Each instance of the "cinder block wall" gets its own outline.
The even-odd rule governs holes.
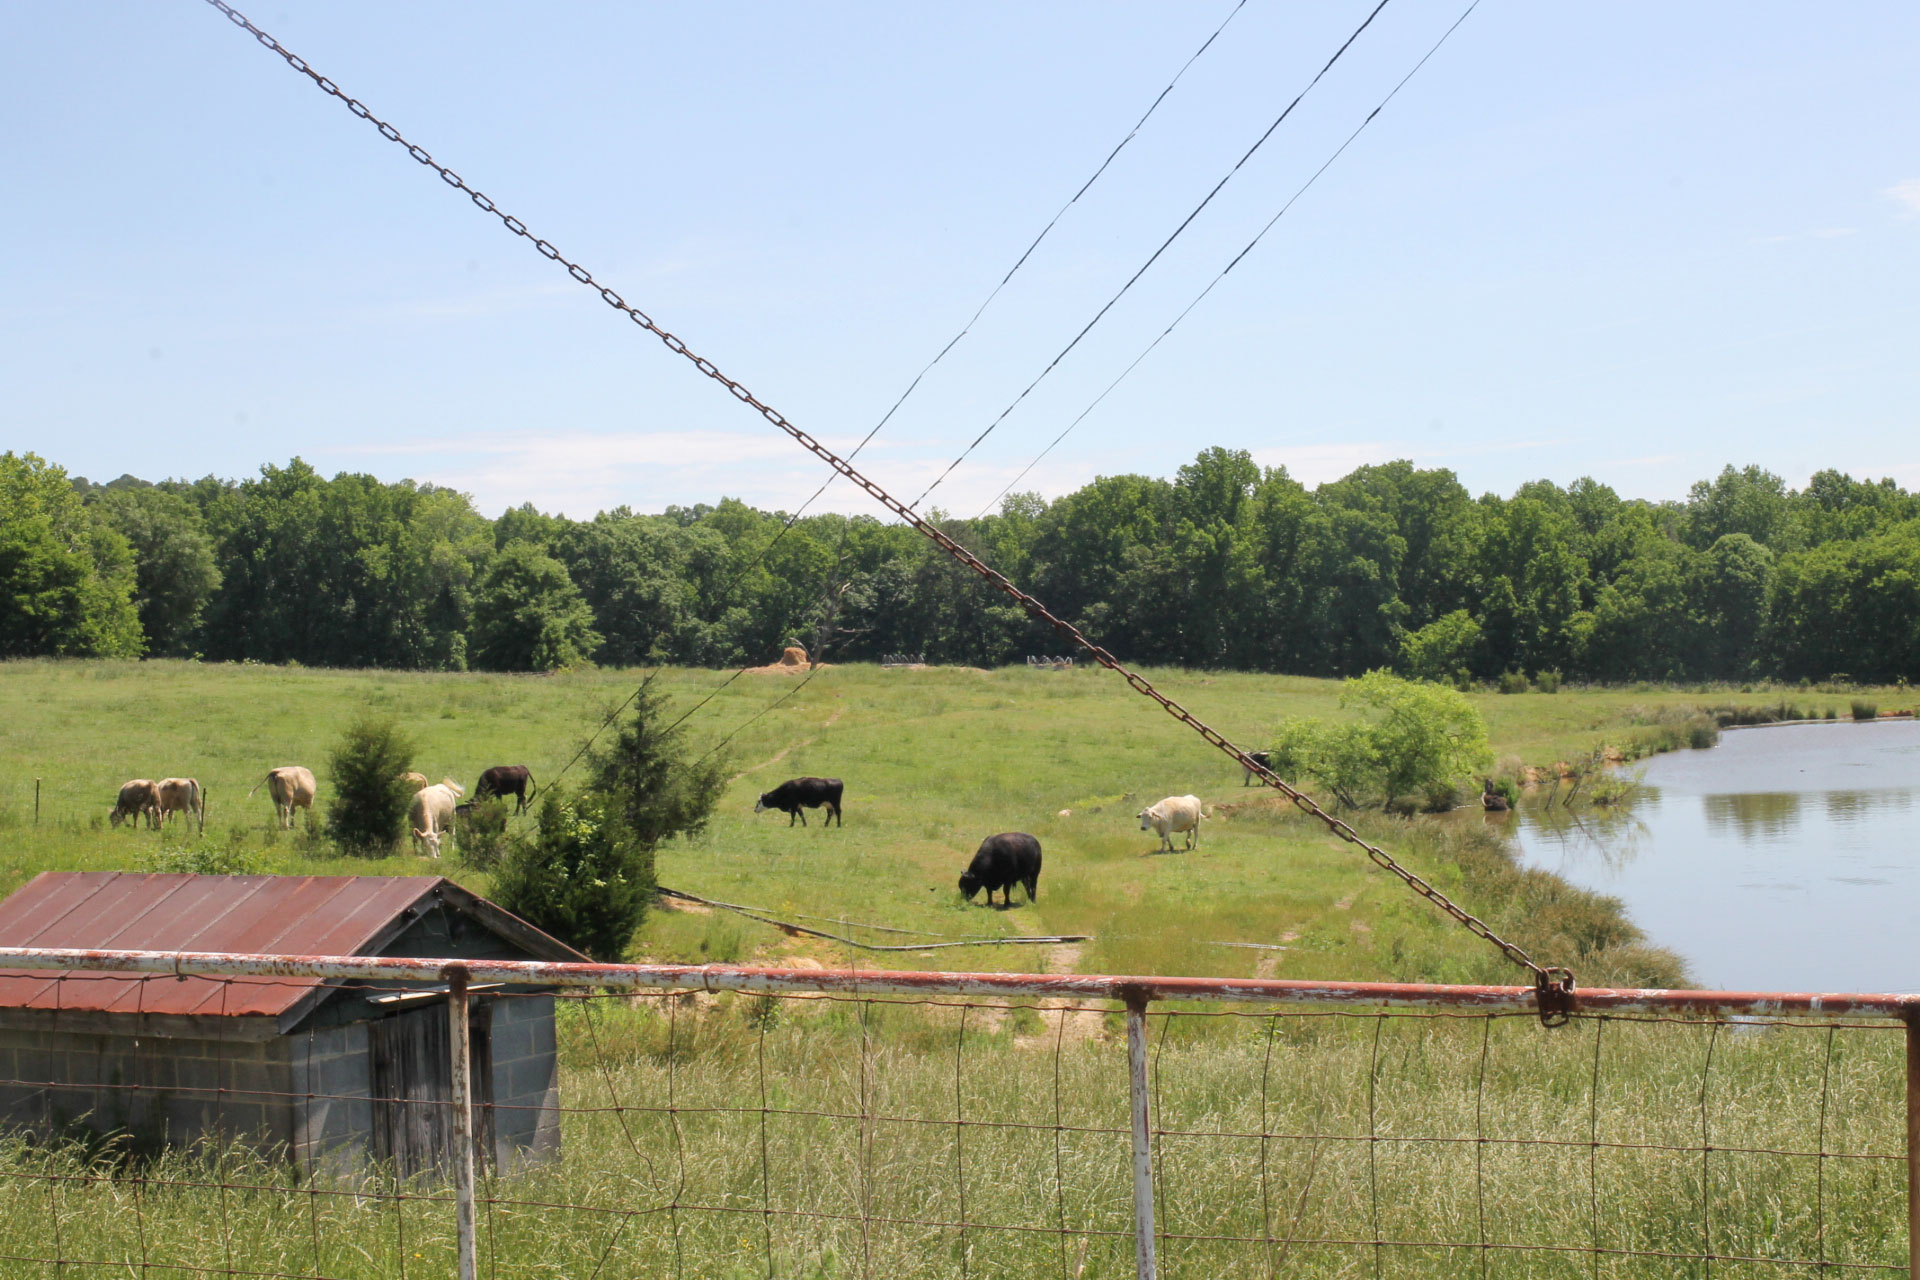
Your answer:
[[[362,1169],[369,1155],[372,1127],[368,1034],[365,1022],[297,1031],[285,1038],[290,1060],[290,1090],[297,1095],[292,1156],[298,1168],[347,1176]]]
[[[241,1139],[266,1147],[291,1143],[296,1133],[287,1040],[233,1040],[120,1035],[57,1030],[51,1018],[45,1031],[16,1027],[0,1030],[0,1127],[25,1130],[46,1137],[86,1129],[101,1133],[124,1131],[141,1150],[190,1143],[200,1138]]]
[[[546,1160],[559,1155],[561,1140],[554,996],[548,995],[509,995],[493,1000],[492,1018],[494,1167],[507,1172],[518,1162]]]
[[[98,1133],[126,1132],[140,1149],[185,1145],[210,1135],[282,1151],[301,1170],[349,1177],[363,1170],[370,1153],[373,1124],[368,1029],[364,1022],[311,1027],[262,1039],[258,1029],[220,1036],[61,1030],[57,1014],[41,1018],[13,1014],[0,1029],[0,1130],[27,1131],[46,1137],[83,1128]],[[492,1163],[501,1171],[557,1156],[562,1146],[553,996],[516,994],[492,1000]]]

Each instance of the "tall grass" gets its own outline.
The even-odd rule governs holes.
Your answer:
[[[1903,1262],[1904,1171],[1901,1152],[1902,1041],[1896,1029],[1771,1028],[1607,1019],[1547,1031],[1530,1018],[1442,1018],[1325,1012],[1207,1014],[1189,1010],[1151,1015],[1155,1175],[1163,1273],[1189,1276],[1370,1275],[1377,1259],[1388,1276],[1448,1277],[1479,1272],[1515,1276],[1590,1276],[1595,1245],[1607,1276],[1702,1276],[1707,1269],[1699,1253],[1888,1265]],[[1126,1056],[1115,1016],[1001,1006],[912,1006],[883,1001],[704,998],[599,999],[563,1012],[563,1097],[569,1107],[558,1161],[488,1177],[480,1219],[482,1268],[500,1275],[1120,1277],[1133,1274]],[[357,1277],[450,1274],[453,1212],[434,1182],[307,1180],[240,1147],[180,1152],[129,1169],[96,1152],[10,1143],[0,1149],[0,1255],[112,1262]]]

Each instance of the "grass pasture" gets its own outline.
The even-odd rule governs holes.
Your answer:
[[[733,683],[687,723],[691,742],[702,749],[737,730],[727,750],[733,780],[708,832],[660,851],[660,882],[703,897],[767,908],[776,916],[850,920],[946,936],[1093,933],[1097,940],[1071,953],[980,947],[873,954],[802,939],[726,914],[656,910],[636,942],[636,958],[679,961],[780,959],[917,968],[1015,968],[1453,981],[1509,981],[1511,967],[1347,847],[1242,781],[1240,769],[1102,670],[889,670],[860,666],[825,669],[798,695],[767,711],[797,676],[753,673]],[[246,797],[270,766],[297,763],[314,768],[326,802],[325,756],[347,722],[363,709],[392,714],[417,741],[416,769],[469,786],[489,764],[524,763],[548,786],[592,726],[633,687],[635,672],[592,671],[540,677],[146,663],[28,661],[0,664],[6,728],[0,739],[0,893],[45,869],[135,869],[161,845],[192,842],[185,834],[107,830],[104,819],[119,783],[128,777],[197,776],[209,792],[207,839],[244,848],[263,870],[282,873],[451,874],[484,894],[487,876],[458,858],[345,859],[302,832],[276,833],[266,792]],[[1678,973],[1653,962],[1609,905],[1544,877],[1514,872],[1476,810],[1413,822],[1364,814],[1368,833],[1492,924],[1514,928],[1590,982],[1672,982]],[[1505,767],[1582,758],[1602,741],[1633,745],[1655,721],[1707,703],[1770,703],[1778,695],[1572,689],[1557,694],[1475,695]],[[1335,713],[1337,681],[1155,670],[1164,689],[1235,740],[1259,746],[1282,715]],[[1004,911],[961,905],[953,884],[981,837],[1002,830],[1031,830],[1047,850],[1038,903]],[[803,773],[846,779],[845,828],[789,827],[782,814],[752,812],[757,792]],[[1190,792],[1215,808],[1196,852],[1160,856],[1132,815],[1162,795]],[[688,707],[721,678],[713,671],[670,669],[658,677],[676,709]],[[900,938],[824,923],[821,928],[882,943]],[[1814,693],[1799,701],[1846,710],[1844,695]],[[40,823],[33,825],[33,779],[41,778]],[[1253,942],[1287,951],[1216,945]]]
[[[1774,1258],[1884,1267],[1904,1261],[1899,1095],[1903,1058],[1899,1029],[1713,1027],[1611,1019],[1546,1031],[1530,1019],[1243,1013],[1150,1017],[1161,1274],[1194,1277],[1674,1277],[1803,1274],[1736,1260]],[[886,1001],[596,997],[563,1010],[563,1095],[572,1106],[562,1161],[485,1180],[478,1228],[484,1276],[881,1277],[1120,1277],[1133,1275],[1125,1045],[1077,1034],[1054,1009],[896,1005]],[[107,1155],[42,1149],[0,1143],[0,1257],[122,1261],[95,1274],[140,1274],[140,1266],[337,1277],[451,1275],[453,1215],[443,1187],[426,1180],[309,1181],[244,1149],[169,1155],[126,1179]]]
[[[1163,1274],[1190,1276],[1670,1276],[1715,1273],[1779,1274],[1729,1257],[1777,1257],[1886,1265],[1903,1258],[1899,1032],[1582,1020],[1551,1032],[1529,1020],[1155,1009],[1153,1073]],[[1093,932],[1085,946],[861,952],[710,910],[656,909],[635,941],[636,959],[814,965],[1520,982],[1520,973],[1353,851],[1249,787],[1232,765],[1104,672],[830,669],[770,712],[796,676],[743,676],[688,722],[697,748],[731,733],[729,791],[708,832],[660,851],[663,884],[783,916],[851,920],[944,936]],[[560,1032],[566,1121],[563,1160],[491,1179],[482,1222],[482,1273],[506,1276],[1119,1276],[1131,1274],[1124,1046],[1114,1012],[691,995],[568,1003]],[[271,804],[244,794],[271,765],[308,763],[326,792],[325,751],[357,711],[388,710],[419,740],[416,768],[469,785],[487,764],[526,762],[547,786],[590,726],[631,688],[636,673],[597,671],[538,678],[144,664],[29,662],[0,665],[0,892],[45,869],[127,868],[183,835],[107,830],[103,817],[124,777],[193,774],[210,788],[209,836],[278,873],[447,873],[485,893],[486,875],[458,859],[342,859],[311,838],[272,834]],[[375,1170],[360,1187],[311,1182],[245,1149],[173,1153],[129,1178],[112,1153],[0,1142],[0,1259],[0,1276],[80,1273],[24,1259],[102,1260],[86,1274],[142,1274],[140,1265],[351,1277],[449,1274],[452,1219],[442,1188],[418,1182],[396,1203]],[[1544,961],[1572,965],[1585,985],[1664,985],[1684,976],[1606,901],[1514,865],[1478,810],[1437,818],[1361,817],[1367,833]],[[1574,690],[1477,697],[1506,767],[1580,759],[1605,742],[1630,747],[1706,705],[1779,703],[1780,692]],[[1166,671],[1155,682],[1232,737],[1257,747],[1280,715],[1334,712],[1335,682]],[[1002,911],[961,904],[953,884],[981,836],[1030,829],[1047,850],[1038,903]],[[810,772],[847,780],[845,829],[751,812],[757,791]],[[1161,856],[1132,814],[1158,796],[1189,790],[1215,807],[1197,851]],[[719,681],[719,672],[664,671],[660,683],[682,709]],[[1798,703],[1847,712],[1847,693],[1798,692]],[[820,923],[876,943],[903,936]]]

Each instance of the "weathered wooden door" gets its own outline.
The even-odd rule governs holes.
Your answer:
[[[369,1040],[373,1151],[375,1159],[390,1163],[401,1176],[450,1167],[454,1132],[449,1024],[446,1004],[439,1003],[390,1015],[369,1024]],[[473,999],[469,1012],[470,1058],[474,1096],[474,1135],[477,1159],[484,1163],[492,1157],[492,1124],[491,1005],[487,1000]]]

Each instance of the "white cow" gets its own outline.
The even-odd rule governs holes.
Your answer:
[[[1203,813],[1201,801],[1193,795],[1166,797],[1138,814],[1142,831],[1156,831],[1161,839],[1161,851],[1173,852],[1171,833],[1187,832],[1186,849],[1191,850],[1197,846]]]
[[[464,790],[448,777],[439,783],[425,787],[416,793],[409,807],[409,824],[416,850],[423,844],[435,859],[439,857],[443,837],[452,827],[458,798]]]
[[[283,828],[292,829],[294,809],[305,808],[311,813],[316,791],[315,779],[311,771],[301,766],[284,766],[270,770],[261,783],[248,793],[249,798],[259,790],[260,785],[266,785],[275,805],[279,823]]]

